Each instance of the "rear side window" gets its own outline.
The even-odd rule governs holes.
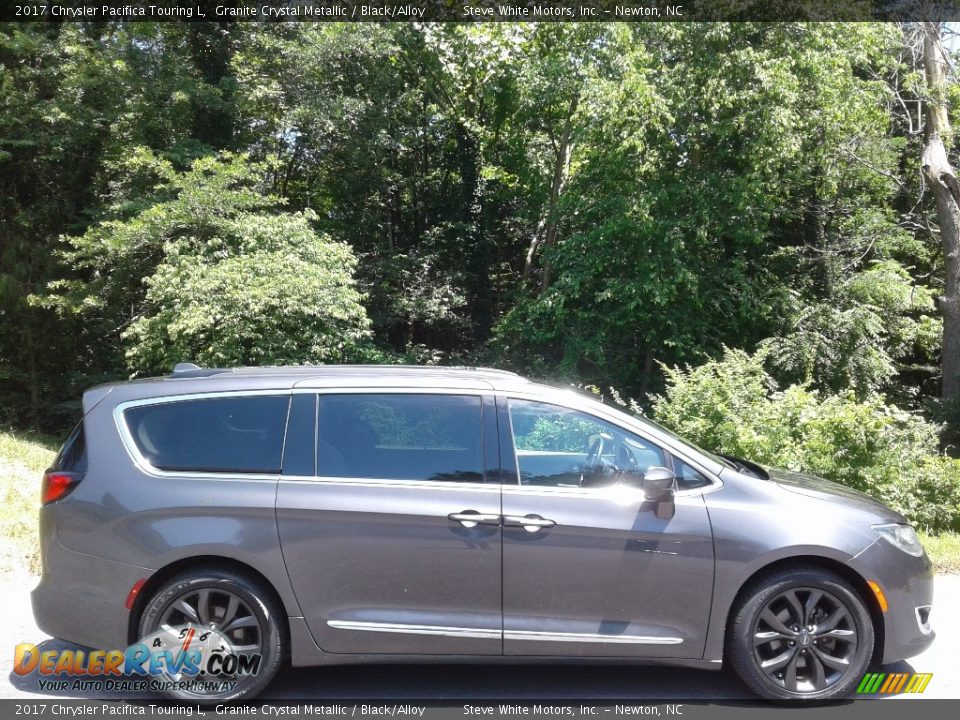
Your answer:
[[[482,457],[481,398],[476,396],[393,394],[359,394],[355,395],[320,395],[318,411],[317,475],[327,477],[468,482],[483,482]]]
[[[143,457],[155,468],[170,471],[279,473],[289,397],[265,396],[205,398],[134,407],[125,411],[125,417],[130,434]]]
[[[84,426],[82,419],[75,427],[55,458],[52,466],[53,470],[72,472],[85,472],[87,468],[87,459]]]

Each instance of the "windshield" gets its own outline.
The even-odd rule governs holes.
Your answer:
[[[674,432],[646,416],[633,412],[631,416],[643,423],[649,425],[659,431],[684,444],[691,447],[720,464],[736,469],[735,465],[725,458],[702,448],[687,439],[680,436]]]

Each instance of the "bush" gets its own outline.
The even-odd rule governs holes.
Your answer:
[[[771,465],[814,474],[865,492],[897,509],[920,527],[932,531],[960,529],[960,462],[938,454],[938,427],[919,416],[890,405],[877,393],[858,401],[852,392],[826,396],[804,385],[792,385],[781,391],[764,369],[765,354],[726,350],[723,359],[694,368],[665,368],[668,386],[665,395],[656,398],[653,412],[658,421],[705,448]]]
[[[352,276],[356,261],[349,247],[312,231],[313,212],[308,212],[242,216],[221,231],[229,240],[217,242],[217,249],[187,247],[181,251],[168,242],[166,257],[148,280],[143,314],[123,333],[130,369],[158,373],[185,359],[209,366],[338,362],[354,358],[369,336],[367,317]]]

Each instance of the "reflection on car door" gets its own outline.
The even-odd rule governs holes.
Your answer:
[[[643,501],[639,491],[615,485],[617,470],[631,464],[638,470],[671,464],[663,449],[602,419],[562,407],[516,399],[498,398],[501,425],[512,429],[500,435],[504,464],[517,467],[518,482],[503,485],[503,525],[504,654],[509,655],[623,656],[702,658],[710,607],[714,570],[711,531],[702,493],[681,493],[675,498],[676,512],[671,519],[657,518],[653,504]]]
[[[291,461],[296,473],[282,476],[277,499],[277,518],[283,553],[293,587],[309,628],[321,649],[333,653],[446,654],[498,655],[502,652],[500,500],[495,407],[492,396],[458,394],[345,392],[309,396],[313,403],[299,421],[317,424],[316,471],[303,476],[303,466]],[[290,438],[296,439],[292,413]]]

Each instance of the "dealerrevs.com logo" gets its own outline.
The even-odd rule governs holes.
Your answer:
[[[256,675],[259,671],[262,658],[259,653],[236,653],[225,635],[207,628],[182,626],[166,629],[148,636],[122,650],[43,650],[30,642],[17,645],[14,652],[14,672],[20,676],[37,675],[39,691],[74,691],[168,692],[176,690],[199,694],[218,695],[233,690],[239,678]]]

